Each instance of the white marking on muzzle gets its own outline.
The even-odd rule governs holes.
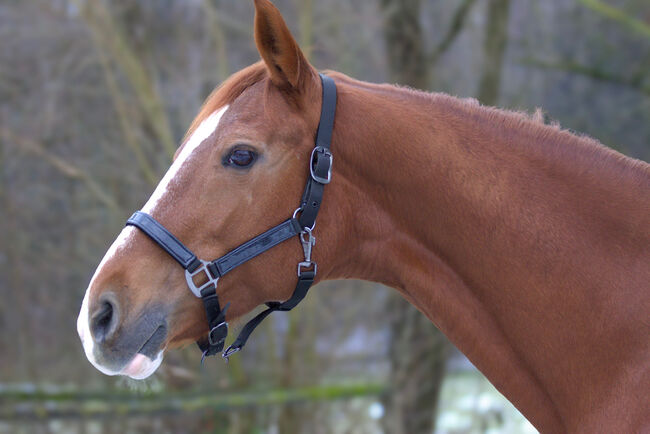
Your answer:
[[[96,361],[94,354],[94,341],[91,334],[90,329],[89,300],[89,294],[95,280],[109,259],[115,256],[118,251],[127,247],[132,241],[135,228],[127,225],[121,232],[106,253],[96,270],[90,282],[85,294],[77,321],[77,330],[81,340],[86,356],[93,366],[106,375],[115,375],[119,374],[102,366]]]
[[[149,359],[144,360],[135,358],[124,368],[127,372],[122,371],[118,372],[107,369],[98,363],[94,354],[95,343],[90,331],[89,300],[89,295],[94,282],[107,262],[121,250],[127,248],[132,241],[136,228],[126,225],[111,246],[98,266],[90,282],[84,297],[77,321],[77,328],[86,356],[93,366],[106,375],[112,375],[125,374],[138,379],[146,378],[154,372],[162,361],[162,350],[153,361]],[[168,170],[145,205],[142,210],[151,214],[166,194],[183,164],[194,151],[209,137],[215,132],[223,115],[228,108],[228,104],[202,121],[187,141],[180,153]],[[138,360],[138,366],[142,366],[142,370],[134,369],[133,361]]]

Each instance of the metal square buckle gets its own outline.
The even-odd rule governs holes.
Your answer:
[[[219,277],[213,277],[210,272],[208,268],[209,262],[200,260],[201,264],[197,269],[192,272],[185,270],[185,276],[187,284],[190,290],[196,297],[201,298],[201,290],[205,289],[213,285],[216,289]],[[200,274],[200,273],[204,273],[206,275],[207,281],[199,286],[196,285],[193,279],[196,276]]]
[[[312,151],[310,161],[310,171],[312,179],[322,184],[326,184],[330,183],[331,179],[333,157],[330,150],[322,146],[316,146]],[[321,155],[317,158],[327,158],[328,160],[327,174],[326,178],[318,175],[314,171],[314,167],[316,163],[315,157],[317,153]]]
[[[228,332],[228,324],[224,321],[219,324],[210,330],[208,336],[208,340],[211,346],[219,346],[218,351],[221,351],[224,345]]]

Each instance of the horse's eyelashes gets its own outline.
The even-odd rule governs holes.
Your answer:
[[[239,168],[246,168],[251,166],[255,162],[257,155],[255,152],[249,149],[235,149],[230,152],[225,160],[226,165],[227,165]]]

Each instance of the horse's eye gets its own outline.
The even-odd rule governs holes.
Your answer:
[[[256,157],[256,153],[250,150],[240,149],[235,149],[229,154],[227,161],[228,164],[240,167],[246,167],[250,166],[254,162]]]

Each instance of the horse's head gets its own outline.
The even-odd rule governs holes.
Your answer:
[[[292,37],[279,12],[268,0],[256,0],[255,39],[263,61],[233,75],[209,97],[191,127],[170,168],[143,208],[201,258],[214,259],[254,236],[287,219],[298,204],[305,184],[309,158],[319,120],[321,101],[321,82]],[[128,375],[134,378],[146,378],[159,366],[164,350],[206,336],[206,315],[201,301],[188,290],[183,269],[161,248],[135,227],[127,226],[112,245],[98,267],[88,287],[77,322],[78,330],[88,359],[103,373]],[[282,244],[238,268],[219,282],[218,292],[222,305],[229,302],[228,319],[236,318],[267,301],[288,299],[295,285],[295,265],[303,258],[300,243]]]

